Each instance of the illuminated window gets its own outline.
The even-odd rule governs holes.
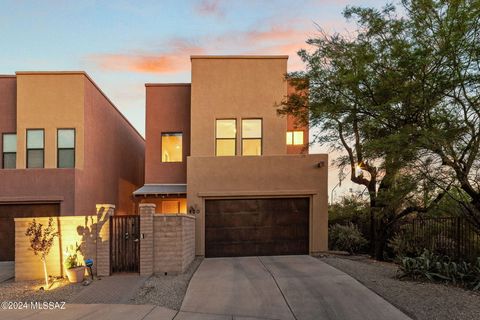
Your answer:
[[[16,161],[17,141],[17,137],[15,133],[9,133],[7,134],[3,134],[3,163],[2,167],[6,169],[15,169],[16,167]]]
[[[57,129],[57,168],[75,168],[75,129]]]
[[[262,155],[262,119],[242,119],[242,155],[249,156]]]
[[[303,131],[287,131],[286,137],[286,141],[287,145],[303,145],[304,143],[304,135]]]
[[[162,162],[182,162],[183,158],[182,145],[182,133],[162,133]]]
[[[216,156],[236,156],[236,119],[217,119],[216,122]]]
[[[44,129],[28,129],[27,132],[27,168],[44,168]]]

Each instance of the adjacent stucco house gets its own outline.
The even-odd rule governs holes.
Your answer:
[[[146,84],[146,128],[145,185],[133,193],[137,203],[155,203],[157,213],[195,215],[195,254],[208,257],[291,254],[313,254],[327,249],[327,174],[328,156],[324,154],[308,154],[308,128],[297,128],[293,118],[278,116],[275,106],[283,100],[291,89],[284,79],[287,69],[287,56],[191,56],[192,69],[191,84]]]
[[[135,206],[130,194],[144,183],[144,140],[86,73],[82,72],[18,72],[11,76],[0,76],[0,223],[0,260],[14,260],[15,240],[14,218],[28,217],[83,215],[96,215],[96,204],[105,203],[116,205],[116,214],[134,213]]]

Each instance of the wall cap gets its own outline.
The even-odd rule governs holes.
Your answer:
[[[139,208],[144,208],[144,207],[148,208],[148,207],[152,208],[156,208],[156,204],[150,203],[141,203],[140,205],[139,203]]]
[[[188,214],[170,214],[160,213],[156,213],[155,212],[154,217],[159,217],[177,218],[181,218],[196,219],[196,216]]]

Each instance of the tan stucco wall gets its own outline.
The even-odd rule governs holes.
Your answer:
[[[205,242],[205,218],[204,205],[205,199],[242,197],[247,198],[272,197],[310,197],[310,254],[328,249],[328,199],[327,195],[328,177],[328,155],[324,154],[316,155],[298,155],[247,157],[187,157],[187,197],[188,207],[197,205],[201,212],[197,215],[196,226],[196,255],[204,255]]]
[[[17,72],[17,168],[22,169],[26,167],[26,129],[45,129],[45,168],[57,168],[57,128],[76,128],[76,168],[83,168],[84,156],[83,152],[84,146],[84,75],[79,73],[50,74],[46,73],[27,73]]]
[[[90,258],[97,262],[97,250],[96,246],[97,236],[97,216],[63,216],[63,217],[53,217],[54,226],[55,230],[60,232],[60,236],[55,238],[53,245],[47,258],[47,270],[49,275],[56,276],[64,276],[65,272],[63,264],[67,247],[77,244],[81,246],[81,252],[78,257],[79,262],[83,262],[84,259]],[[15,218],[15,281],[24,280],[43,279],[44,275],[43,270],[43,266],[39,256],[35,256],[30,247],[29,237],[25,236],[25,232],[29,225],[34,219],[38,222],[48,226],[48,218],[19,218]],[[94,273],[96,266],[94,265]]]
[[[287,56],[257,57],[198,57],[192,56],[191,116],[191,156],[211,156],[215,154],[215,120],[221,118],[237,118],[237,155],[241,155],[241,145],[240,141],[241,118],[263,118],[263,155],[286,154],[286,145],[285,141],[286,123],[285,118],[277,116],[274,104],[282,101],[287,93],[287,84],[283,77],[287,71]]]

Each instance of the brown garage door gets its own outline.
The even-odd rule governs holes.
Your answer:
[[[309,198],[274,198],[270,199],[237,199],[205,200],[205,257],[222,257],[268,255],[308,254],[309,245]]]
[[[59,203],[54,203],[52,204],[0,204],[0,261],[12,261],[15,257],[15,229],[14,218],[21,217],[35,217],[58,216],[60,211],[60,207]]]

